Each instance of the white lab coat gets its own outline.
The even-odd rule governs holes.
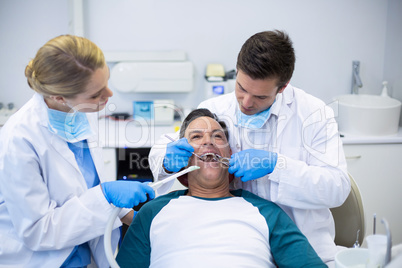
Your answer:
[[[229,130],[229,141],[233,153],[252,148],[272,151],[278,153],[277,165],[272,173],[256,180],[244,182],[237,178],[234,181],[234,188],[243,188],[278,204],[292,219],[306,236],[318,254],[324,262],[332,261],[337,251],[334,241],[335,234],[334,221],[329,208],[340,206],[346,199],[350,191],[350,184],[343,150],[332,108],[326,107],[325,103],[301,90],[288,85],[284,92],[278,95],[271,109],[270,117],[261,129],[247,129],[237,127],[236,113],[238,105],[234,92],[202,102],[198,108],[207,108],[217,115],[219,119],[225,121]],[[162,145],[166,140],[161,139],[152,149],[150,155],[150,163],[154,176],[163,179],[166,175],[162,167],[163,156],[166,150]]]
[[[1,130],[0,139],[0,267],[59,267],[69,255],[75,246],[89,241],[93,259],[98,267],[109,267],[104,251],[103,236],[108,219],[114,209],[106,200],[99,185],[88,190],[85,180],[80,171],[73,153],[69,148],[66,142],[48,130],[48,119],[46,105],[42,96],[36,93],[16,114],[12,116]],[[102,153],[96,135],[88,139],[91,154],[101,182],[107,180],[103,175],[103,164]],[[120,235],[119,230],[115,229],[112,236],[112,240],[115,248]],[[92,125],[96,130],[96,113],[87,115]],[[116,220],[114,229],[121,225],[120,220]],[[120,216],[128,212],[126,209]]]

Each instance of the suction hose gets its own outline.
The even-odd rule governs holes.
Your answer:
[[[106,256],[111,268],[119,268],[119,266],[116,261],[113,252],[111,239],[113,227],[113,225],[120,212],[122,208],[116,207],[115,207],[107,223],[107,224],[104,237],[104,247]]]

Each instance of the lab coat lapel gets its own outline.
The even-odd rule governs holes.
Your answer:
[[[100,182],[104,182],[106,178],[104,176],[104,163],[103,156],[102,145],[99,139],[99,126],[98,128],[99,120],[99,112],[95,112],[97,113],[88,113],[86,114],[92,130],[95,134],[93,135],[87,139],[88,146],[90,150],[90,153],[98,175]]]
[[[93,161],[100,180],[102,183],[104,180],[103,173],[104,175],[103,168],[104,170],[103,162],[103,158],[102,151],[98,142],[96,135],[95,135],[91,137],[87,139],[87,140],[91,155]]]
[[[281,103],[278,114],[277,123],[277,137],[278,141],[282,132],[286,126],[290,121],[294,114],[293,110],[290,107],[290,106],[294,99],[294,94],[293,89],[289,84],[288,86],[284,91],[278,98],[279,103]]]
[[[55,150],[55,151],[59,153],[62,158],[63,158],[69,163],[81,174],[81,172],[76,161],[74,154],[69,148],[66,142],[54,134],[51,134],[50,141],[51,147],[52,145]]]
[[[55,150],[58,153],[77,170],[80,175],[81,172],[76,161],[73,153],[68,147],[67,143],[56,135],[47,130],[45,133],[49,133],[50,140],[50,144]],[[38,113],[37,113],[40,117],[40,122],[43,128],[48,128],[48,115],[46,105],[43,98],[39,93],[35,93],[34,98],[36,108],[37,106]]]

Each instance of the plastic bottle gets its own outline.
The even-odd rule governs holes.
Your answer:
[[[382,82],[383,86],[381,94],[382,97],[389,97],[388,93],[388,89],[387,86],[388,82],[386,81],[384,81]]]

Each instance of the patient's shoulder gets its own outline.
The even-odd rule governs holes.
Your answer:
[[[176,199],[185,194],[185,190],[179,190],[181,191],[176,191],[166,194],[159,196],[143,205],[137,214],[142,216],[140,217],[144,217],[145,215],[153,217],[157,214],[158,214],[160,210],[168,204],[172,199]]]
[[[273,214],[282,213],[283,211],[278,205],[273,202],[258,196],[246,190],[240,189],[232,192],[233,194],[237,196],[242,197],[248,202],[259,209],[261,214]]]
[[[271,201],[270,201],[248,191],[243,189],[238,189],[230,192],[236,196],[242,197],[247,200],[255,202],[259,202],[263,204],[270,204],[276,206],[276,204]]]

